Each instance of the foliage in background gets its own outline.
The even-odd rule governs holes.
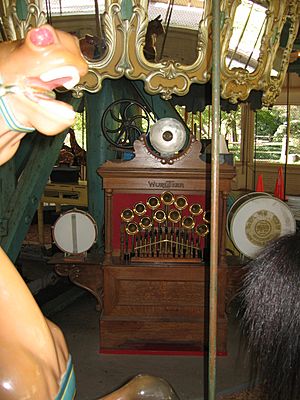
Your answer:
[[[286,157],[288,117],[287,106],[275,106],[271,109],[264,108],[256,112],[256,126],[255,153],[254,158],[258,160],[285,162]],[[289,158],[289,162],[299,162],[300,158],[300,107],[295,105],[290,105],[290,116],[288,150],[288,155],[295,155]]]
[[[267,138],[271,140],[276,132],[279,126],[283,123],[285,119],[281,112],[277,108],[270,109],[264,108],[256,112],[256,137],[262,137]]]

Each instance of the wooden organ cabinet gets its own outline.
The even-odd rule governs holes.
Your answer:
[[[206,350],[208,337],[208,303],[209,269],[207,261],[209,252],[210,190],[210,164],[202,161],[200,155],[201,144],[195,140],[183,155],[168,162],[155,156],[148,150],[144,139],[135,141],[135,157],[129,161],[107,161],[98,169],[98,173],[103,179],[103,187],[105,191],[105,225],[104,292],[103,311],[100,321],[100,352],[114,352],[181,351],[202,352]],[[219,198],[220,212],[218,285],[218,326],[217,349],[218,353],[226,353],[227,325],[225,313],[225,295],[227,276],[227,269],[225,257],[225,238],[226,200],[234,174],[234,167],[223,163],[220,167],[220,194]]]

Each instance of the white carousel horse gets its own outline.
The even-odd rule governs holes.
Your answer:
[[[49,24],[39,28],[30,30],[24,41],[8,42],[0,43],[0,166],[9,160],[15,153],[23,136],[36,129],[46,135],[55,135],[72,125],[75,115],[71,106],[55,100],[52,90],[59,86],[65,86],[68,90],[78,83],[79,79],[87,73],[87,65],[80,52],[77,39],[67,33],[55,30]],[[0,400],[72,400],[75,395],[75,379],[70,355],[63,334],[58,327],[43,316],[27,286],[4,251],[0,249]],[[167,383],[159,378],[139,375],[121,389],[104,398],[108,400],[148,398],[155,399],[176,399],[176,396]]]

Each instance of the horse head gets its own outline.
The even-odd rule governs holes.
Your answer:
[[[145,58],[149,61],[154,62],[156,61],[156,40],[157,36],[159,36],[165,33],[164,27],[163,27],[162,23],[162,19],[160,15],[148,23],[148,27],[146,33],[145,39],[144,54]]]
[[[30,30],[24,40],[0,43],[0,65],[1,83],[5,86],[14,85],[23,89],[16,94],[8,94],[9,100],[14,108],[21,103],[23,111],[20,116],[20,121],[46,134],[52,135],[68,127],[72,122],[74,117],[72,109],[69,105],[58,101],[49,94],[55,88],[63,86],[67,89],[73,88],[79,81],[80,77],[87,73],[87,64],[81,54],[77,38],[65,32],[56,30],[49,25],[45,25],[39,28]],[[30,109],[30,116],[26,110]],[[16,99],[21,100],[16,103]]]
[[[161,14],[154,19],[150,21],[148,25],[148,29],[151,34],[156,34],[154,35],[159,36],[165,33],[165,30],[162,24],[162,21]]]

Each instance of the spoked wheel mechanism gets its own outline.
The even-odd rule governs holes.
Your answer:
[[[112,103],[104,112],[101,123],[103,133],[107,141],[116,148],[123,151],[133,151],[133,142],[143,134],[147,134],[149,130],[151,120],[153,120],[145,106],[134,100],[123,99]]]

